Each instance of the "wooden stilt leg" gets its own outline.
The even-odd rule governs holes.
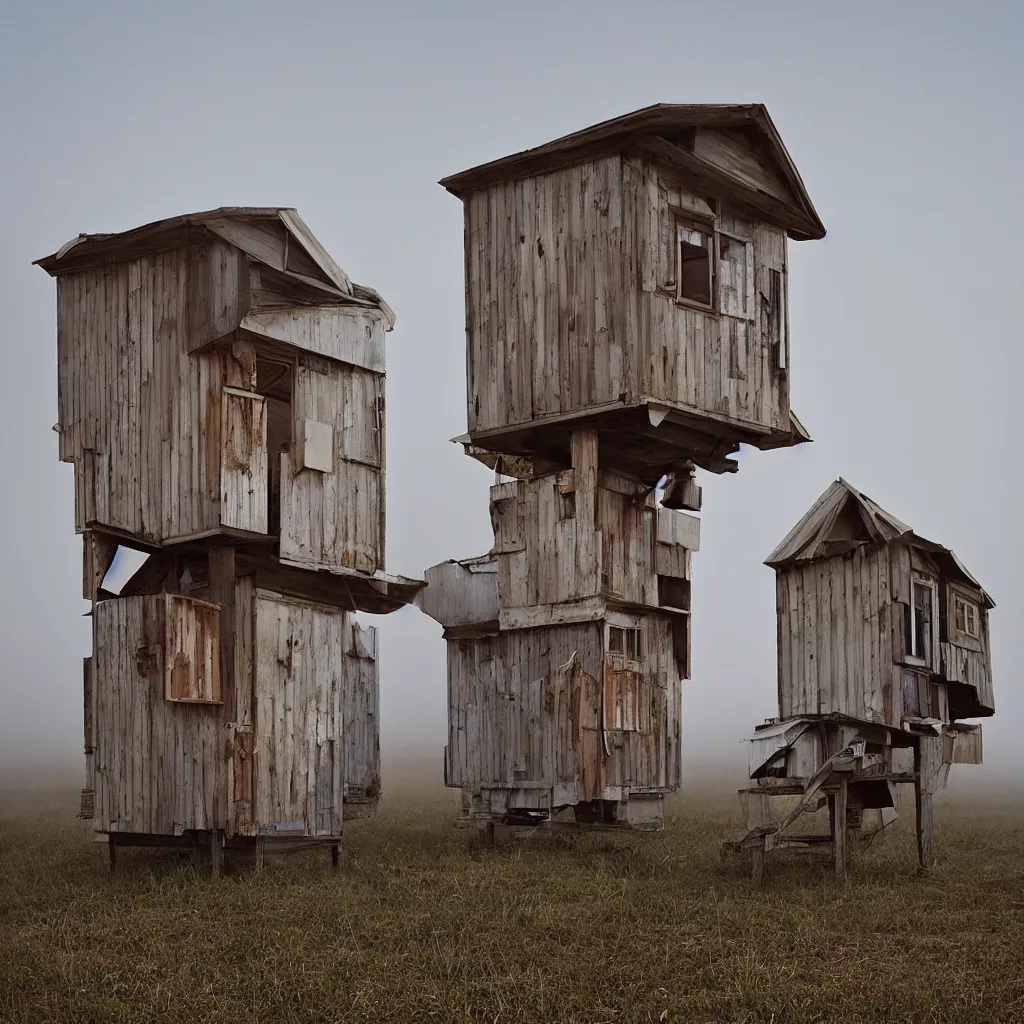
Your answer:
[[[335,843],[331,845],[331,860],[332,866],[336,871],[339,866],[340,858],[340,843]]]
[[[832,831],[835,859],[835,871],[838,879],[845,881],[847,876],[847,846],[848,832],[846,820],[847,816],[848,792],[848,780],[844,775],[840,780],[838,790],[831,803],[832,817]]]
[[[211,876],[216,878],[221,876],[223,872],[224,854],[224,849],[223,842],[224,834],[222,830],[212,829],[209,834],[210,846]]]
[[[752,881],[755,887],[761,887],[763,883],[766,854],[763,846],[759,846],[753,850],[752,859]]]
[[[260,873],[264,870],[265,864],[265,840],[263,836],[257,837],[256,845],[255,868],[256,872]]]
[[[914,749],[915,765],[915,803],[918,857],[920,869],[930,870],[934,864],[933,847],[933,811],[932,778],[934,769],[931,746],[933,742],[930,737],[920,737]]]
[[[114,833],[108,834],[108,869],[110,874],[115,873],[117,860],[116,849],[116,843]]]
[[[487,822],[479,826],[478,830],[481,844],[485,849],[493,849],[495,844],[495,826],[493,822]]]

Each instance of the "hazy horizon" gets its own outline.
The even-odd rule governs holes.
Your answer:
[[[821,242],[790,243],[791,402],[815,443],[777,452],[743,451],[739,474],[724,478],[703,474],[702,550],[694,558],[693,678],[683,685],[684,777],[712,764],[744,764],[743,738],[776,708],[774,574],[761,561],[831,481],[841,474],[922,535],[951,547],[998,603],[991,617],[997,715],[984,723],[985,766],[953,773],[1017,779],[1024,766],[1018,735],[1024,707],[1017,683],[1024,660],[1012,641],[1022,616],[1022,541],[1014,522],[1024,491],[1006,456],[1021,442],[1017,393],[1024,366],[1019,312],[1024,124],[1015,98],[1024,95],[1024,6],[994,4],[860,4],[853,10],[808,3],[636,4],[527,2],[505,10],[468,4],[203,4],[187,0],[156,11],[124,3],[13,5],[0,16],[0,168],[8,189],[0,289],[8,323],[0,411],[4,425],[2,525],[10,572],[0,602],[0,787],[60,764],[82,769],[81,658],[89,652],[79,540],[74,534],[72,467],[56,461],[55,283],[31,263],[81,232],[124,230],[163,217],[228,205],[293,205],[351,279],[378,289],[398,315],[387,349],[387,570],[415,577],[438,561],[484,553],[492,544],[486,491],[493,475],[448,441],[466,430],[462,204],[435,184],[440,177],[655,102],[766,103],[829,233]],[[364,617],[381,629],[382,756],[413,748],[440,761],[445,739],[445,648],[438,625],[412,607],[388,617]]]

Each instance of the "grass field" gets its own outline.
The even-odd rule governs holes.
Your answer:
[[[916,876],[912,832],[902,825],[853,859],[849,885],[837,885],[824,862],[773,861],[766,888],[754,891],[740,866],[721,862],[718,845],[738,828],[737,798],[727,787],[700,786],[673,801],[666,831],[652,836],[599,834],[502,839],[494,852],[479,849],[472,834],[455,829],[452,796],[392,772],[380,816],[349,828],[340,872],[332,872],[326,851],[275,860],[261,876],[244,870],[214,881],[191,863],[157,850],[122,851],[113,879],[85,823],[74,821],[75,793],[0,795],[0,1018],[3,1022],[182,1021],[604,1021],[755,1022],[1024,1021],[1024,812],[1018,803],[944,796],[937,809],[938,866],[928,877]]]

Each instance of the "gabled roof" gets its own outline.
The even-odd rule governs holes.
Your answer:
[[[495,184],[554,170],[622,150],[640,150],[660,163],[679,169],[712,192],[724,188],[763,213],[768,221],[786,229],[792,239],[824,238],[825,229],[816,212],[800,176],[764,105],[656,104],[592,126],[537,147],[498,159],[442,179],[440,184],[461,198]],[[745,161],[722,163],[693,143],[703,129],[730,132],[748,148]],[[779,195],[747,172],[756,166],[761,155],[787,187],[788,195]]]
[[[66,243],[54,253],[34,262],[54,277],[146,256],[220,238],[247,253],[249,257],[302,287],[323,295],[323,301],[377,307],[383,312],[391,327],[395,316],[376,290],[353,283],[327,252],[293,208],[222,207],[217,209],[159,220],[124,232],[80,234]]]
[[[840,477],[828,487],[764,562],[777,570],[787,565],[842,555],[861,545],[882,544],[898,541],[940,557],[949,573],[981,591],[988,607],[994,607],[994,602],[950,549],[915,534],[912,528],[885,511],[881,506]]]

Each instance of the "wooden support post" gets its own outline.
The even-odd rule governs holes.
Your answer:
[[[495,845],[495,827],[494,823],[489,821],[478,826],[478,832],[482,846],[486,849],[493,849]]]
[[[915,791],[915,801],[918,859],[920,868],[928,871],[934,866],[933,843],[933,784],[937,767],[936,763],[941,738],[919,737],[914,747]]]
[[[339,866],[340,858],[340,843],[333,843],[331,846],[331,858],[332,868],[336,870]]]
[[[224,862],[224,834],[223,830],[217,829],[211,829],[209,835],[210,849],[211,873],[212,877],[217,878],[221,876],[223,872]]]
[[[114,833],[108,833],[108,869],[110,874],[114,873],[116,869],[117,858],[116,851],[116,843]]]
[[[209,600],[220,606],[219,645],[222,707],[220,713],[224,736],[229,736],[228,726],[235,721],[236,695],[234,668],[235,584],[236,580],[235,549],[230,545],[214,545],[208,551]],[[224,743],[225,761],[220,767],[220,781],[216,788],[217,800],[214,815],[217,825],[233,834],[234,824],[231,818],[232,793],[226,792],[226,781],[232,777],[226,761],[234,755],[229,745]]]
[[[264,869],[265,865],[265,840],[263,836],[258,836],[256,842],[255,869],[257,873],[261,873]]]
[[[752,881],[754,886],[759,888],[763,885],[766,854],[763,844],[754,848],[752,852]]]
[[[835,860],[836,877],[845,882],[847,875],[847,846],[848,832],[846,820],[847,816],[848,794],[848,778],[844,775],[840,777],[838,792],[830,800],[830,808],[832,820],[832,832]]]

